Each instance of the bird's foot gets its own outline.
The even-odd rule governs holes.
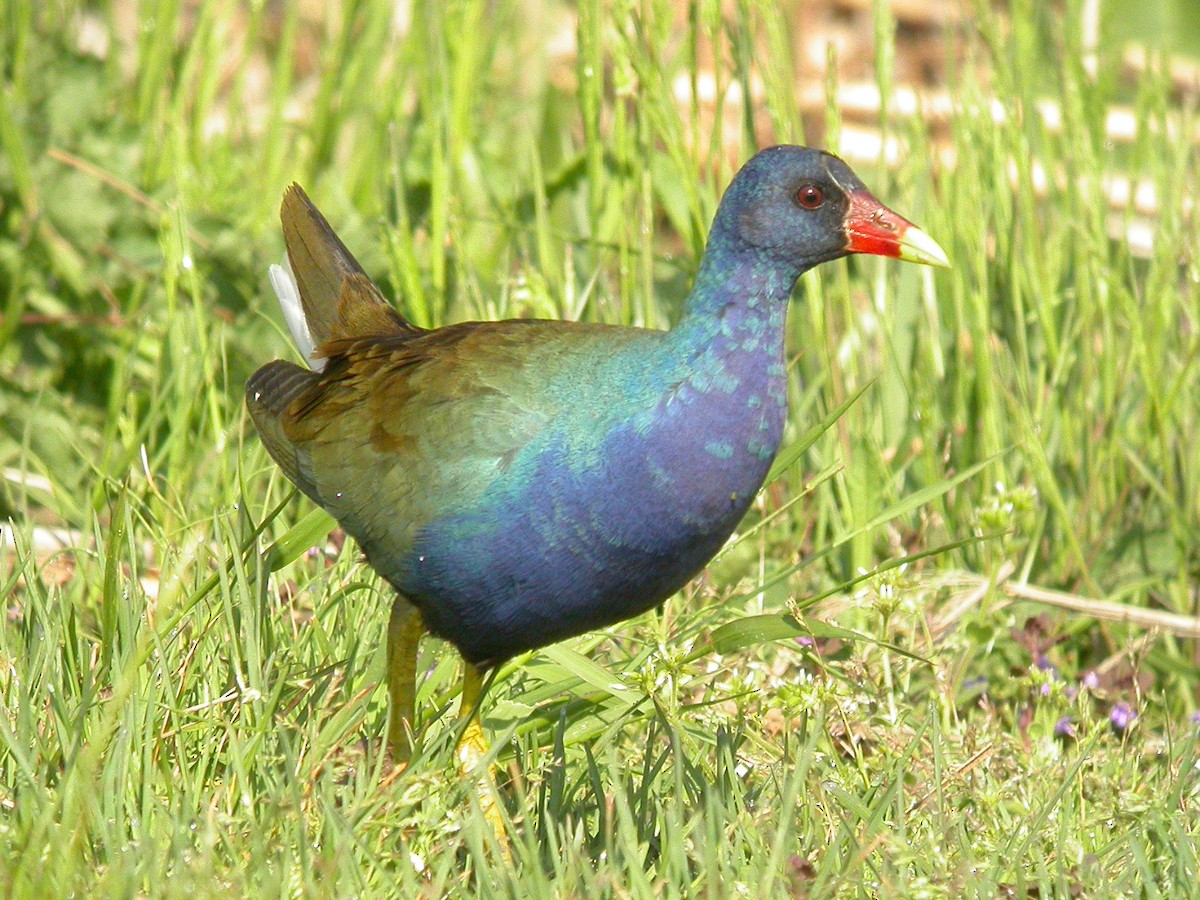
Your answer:
[[[511,849],[508,841],[504,818],[500,808],[500,802],[493,765],[486,762],[488,746],[477,718],[472,717],[463,731],[455,751],[456,758],[463,773],[476,778],[475,793],[481,813],[495,836],[501,857],[508,864],[512,863]]]

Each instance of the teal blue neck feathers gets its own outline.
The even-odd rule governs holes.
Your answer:
[[[784,339],[789,296],[801,269],[771,260],[714,229],[681,319],[666,338],[671,354],[703,381],[715,378],[727,381],[726,391],[769,397],[781,411],[785,401]]]

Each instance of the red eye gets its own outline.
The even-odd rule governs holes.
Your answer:
[[[823,191],[814,184],[805,184],[799,188],[796,194],[796,201],[803,209],[814,210],[818,208],[823,204],[825,199]]]

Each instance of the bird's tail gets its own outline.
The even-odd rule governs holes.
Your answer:
[[[270,266],[269,276],[294,342],[312,369],[322,372],[327,354],[322,352],[323,344],[369,336],[418,330],[393,309],[300,186],[294,183],[285,192],[281,208],[281,217],[287,253],[286,266]]]
[[[254,373],[246,385],[246,405],[266,449],[292,482],[318,503],[321,499],[307,462],[307,456],[290,439],[285,431],[284,417],[289,406],[319,381],[320,375],[284,360],[276,360],[263,366]]]

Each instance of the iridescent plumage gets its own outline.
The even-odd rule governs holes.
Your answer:
[[[808,148],[777,147],[759,153],[739,172],[723,198],[681,320],[670,332],[551,321],[468,322],[427,332],[410,324],[389,306],[299,187],[288,189],[281,212],[294,283],[283,269],[273,273],[297,345],[319,372],[278,360],[261,368],[247,384],[247,405],[268,450],[296,486],[337,518],[399,595],[392,628],[392,699],[403,706],[397,687],[412,651],[394,636],[414,632],[414,606],[424,627],[453,643],[475,667],[493,664],[523,651],[627,618],[652,607],[683,586],[723,545],[759,489],[778,448],[786,412],[784,333],[788,298],[799,274],[821,262],[860,251],[943,265],[946,259],[932,240],[874,200],[847,166],[835,157]]]

